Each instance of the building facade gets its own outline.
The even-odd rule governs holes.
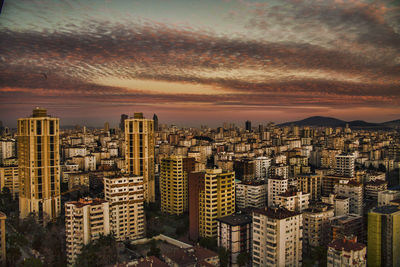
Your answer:
[[[236,184],[236,204],[239,209],[242,209],[250,207],[255,208],[262,208],[266,206],[267,196],[267,184],[262,181],[258,182],[241,182]]]
[[[368,266],[400,266],[400,210],[398,206],[383,206],[373,209],[368,215],[368,255],[367,253],[368,261]]]
[[[367,249],[366,245],[357,242],[357,237],[351,237],[349,238],[345,237],[343,238],[334,240],[328,245],[327,258],[327,267],[367,267],[367,256],[366,258]]]
[[[284,208],[265,208],[253,212],[253,243],[252,260],[253,266],[293,266],[297,267],[302,265],[302,244],[301,240],[302,236],[302,215],[299,213],[290,211]]]
[[[125,156],[126,172],[132,175],[143,176],[144,193],[145,201],[148,202],[155,202],[155,184],[154,161],[154,148],[155,144],[154,137],[154,124],[153,120],[147,119],[144,118],[142,113],[135,113],[133,118],[125,119]]]
[[[196,173],[190,173],[189,178],[189,231],[191,240],[195,240],[199,237],[217,237],[217,221],[216,219],[233,214],[235,211],[235,172],[224,172],[220,169],[208,169],[204,172]]]
[[[104,178],[104,192],[105,200],[109,202],[110,224],[111,229],[117,241],[140,239],[145,236],[145,225],[144,202],[144,198],[143,177],[137,176],[132,176],[128,174],[119,174],[119,175],[107,177]]]
[[[54,219],[59,216],[61,208],[60,195],[60,174],[59,129],[59,119],[48,116],[45,109],[35,108],[31,117],[27,118],[18,119],[18,157],[19,179],[20,183],[19,188],[19,206],[21,219],[27,217],[29,213],[33,212],[37,215],[39,220],[45,224],[50,220]]]
[[[66,247],[68,265],[73,266],[83,246],[87,244],[91,241],[97,239],[102,235],[106,235],[110,234],[109,211],[109,204],[107,201],[100,199],[81,199],[78,201],[72,201],[65,203]]]
[[[251,251],[252,237],[251,239],[252,229],[251,225],[252,223],[252,217],[244,214],[233,214],[228,216],[217,219],[218,225],[218,237],[217,235],[218,246],[224,248],[228,251],[230,255],[229,260],[230,265],[234,265],[237,264],[237,258],[240,253],[247,253],[250,255]]]

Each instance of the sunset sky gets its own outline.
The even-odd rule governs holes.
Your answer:
[[[35,106],[46,107],[50,114],[60,117],[63,125],[78,124],[100,127],[106,120],[116,127],[121,113],[132,114],[141,110],[148,118],[156,112],[161,123],[195,126],[202,124],[219,125],[224,121],[242,123],[247,119],[257,123],[290,121],[316,115],[335,117],[346,120],[360,119],[372,122],[400,119],[400,1],[344,0],[276,0],[264,1],[238,0],[61,0],[5,0],[0,17],[0,120],[8,126],[15,127],[17,118],[29,115]]]

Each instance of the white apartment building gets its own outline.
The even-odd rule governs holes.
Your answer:
[[[87,155],[85,156],[84,157],[84,171],[95,171],[96,169],[96,157],[93,155]]]
[[[335,194],[336,194],[341,197],[347,197],[350,199],[349,208],[349,213],[352,213],[357,214],[362,216],[363,214],[363,196],[364,196],[362,184],[352,180],[340,180],[338,184],[335,184],[334,188]]]
[[[378,207],[383,206],[390,205],[391,200],[400,199],[400,191],[394,190],[384,190],[386,191],[378,192]]]
[[[107,201],[100,199],[91,199],[87,198],[76,201],[70,201],[65,203],[66,246],[67,260],[69,266],[73,266],[77,257],[80,253],[83,246],[87,244],[91,241],[97,239],[102,235],[107,235],[110,233],[109,212],[109,204]]]
[[[255,165],[255,179],[262,180],[266,180],[268,176],[268,172],[269,168],[271,165],[271,159],[263,156],[264,157],[258,157],[254,159]]]
[[[278,205],[277,198],[278,195],[283,193],[287,191],[289,182],[287,178],[279,177],[270,177],[268,180],[268,195],[267,193],[268,199],[268,207],[270,207]]]
[[[1,139],[0,142],[0,165],[4,164],[3,163],[3,160],[8,158],[15,157],[16,155],[16,151],[15,147],[16,141],[13,139]]]
[[[334,209],[328,204],[323,203],[319,203],[312,206],[310,208],[303,211],[303,241],[304,249],[310,250],[311,247],[315,247],[325,245],[329,242],[329,234],[330,228],[329,221],[330,223],[330,218],[334,217]]]
[[[286,178],[290,177],[289,176],[289,166],[282,164],[278,165],[270,166],[269,170],[268,171],[268,177],[274,177],[278,176]]]
[[[334,209],[335,216],[347,215],[349,214],[350,204],[350,198],[348,197],[338,196],[334,194],[330,194],[329,196],[325,196],[321,197],[322,202],[325,203],[333,205]]]
[[[144,199],[143,177],[139,176],[134,176],[126,174],[122,174],[112,177],[104,177],[104,188],[105,200],[109,202],[110,208],[110,219],[111,229],[116,239],[120,241],[129,239],[131,240],[143,238],[145,234]]]
[[[366,255],[367,251],[367,246],[361,243],[357,243],[357,237],[346,238],[333,240],[328,246],[327,257],[327,267],[367,267],[367,259]]]
[[[253,266],[276,266],[280,267],[289,266],[302,266],[302,244],[301,240],[302,236],[302,215],[299,213],[290,211],[284,208],[265,208],[253,212],[253,243],[252,260]]]
[[[335,174],[339,176],[352,177],[354,177],[355,161],[355,157],[353,154],[349,154],[341,153],[343,154],[336,155],[335,158],[336,163],[335,170]]]
[[[289,190],[283,193],[282,193],[277,196],[277,205],[285,208],[291,211],[301,212],[309,207],[309,203],[310,195],[309,193],[304,193],[300,191],[294,190]]]
[[[258,208],[262,208],[266,206],[267,198],[267,191],[268,185],[264,182],[241,182],[236,184],[236,204],[239,209],[243,209],[249,207]]]

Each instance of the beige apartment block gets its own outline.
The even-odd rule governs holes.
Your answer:
[[[54,219],[59,216],[61,208],[60,197],[60,181],[59,136],[59,119],[50,117],[45,109],[35,108],[31,117],[18,119],[18,157],[19,179],[20,183],[19,188],[19,200],[20,218],[26,218],[30,212],[37,214],[39,220],[45,224],[50,220]]]
[[[133,240],[145,237],[145,226],[144,203],[143,177],[137,176],[132,176],[128,174],[120,174],[118,175],[104,178],[104,188],[105,200],[109,202],[110,210],[110,219],[111,229],[116,239],[120,241],[126,240],[128,239]]]
[[[144,194],[145,202],[155,202],[155,181],[154,148],[155,144],[154,133],[154,121],[150,119],[145,119],[142,113],[135,113],[133,118],[125,119],[125,158],[126,172],[132,175],[143,176]]]
[[[65,202],[65,221],[67,262],[69,266],[73,266],[77,257],[80,253],[83,246],[89,243],[90,241],[98,239],[102,235],[106,235],[110,234],[110,226],[109,203],[102,199],[91,199],[87,198],[76,201]]]

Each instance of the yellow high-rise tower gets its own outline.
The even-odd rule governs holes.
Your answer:
[[[155,144],[154,135],[154,124],[153,120],[144,118],[142,113],[135,113],[133,118],[125,119],[125,156],[126,172],[132,175],[143,176],[144,192],[144,198],[146,202],[155,202],[155,185],[154,162],[154,148]]]
[[[31,212],[36,214],[39,220],[45,224],[50,220],[54,219],[59,216],[61,203],[60,200],[60,178],[59,145],[59,119],[48,116],[46,109],[35,108],[31,117],[18,119],[18,157],[19,179],[19,200],[20,218],[26,218]]]
[[[180,215],[188,210],[188,174],[195,170],[195,158],[185,158],[181,156],[172,156],[161,160],[160,181],[161,207],[161,211],[171,214],[175,214]]]

